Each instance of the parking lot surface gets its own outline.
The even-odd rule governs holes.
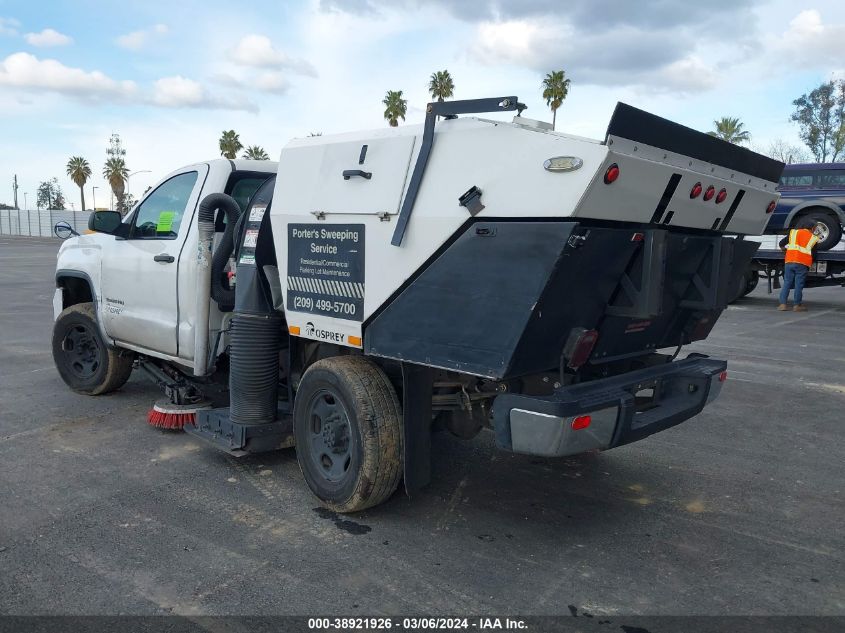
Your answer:
[[[709,340],[687,349],[729,359],[730,377],[719,399],[695,419],[636,444],[602,453],[555,461],[497,452],[486,433],[468,443],[440,433],[434,439],[434,481],[414,500],[399,492],[383,506],[345,518],[320,509],[301,478],[293,449],[235,460],[184,435],[149,428],[145,413],[161,395],[153,384],[137,373],[123,389],[109,396],[88,397],[69,392],[54,369],[50,349],[56,241],[0,237],[0,596],[0,613],[7,614],[556,614],[763,614],[845,614],[845,447],[845,288],[807,290],[808,313],[779,312],[763,286],[726,311]]]

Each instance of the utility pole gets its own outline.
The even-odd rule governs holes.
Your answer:
[[[19,187],[17,181],[17,177],[15,173],[13,183],[13,188],[14,208],[19,210],[18,201],[18,189]]]

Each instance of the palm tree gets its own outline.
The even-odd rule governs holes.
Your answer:
[[[246,149],[242,156],[243,159],[260,160],[269,160],[269,156],[263,148],[256,145],[254,145],[247,148]]]
[[[441,102],[454,96],[454,82],[448,70],[438,71],[431,74],[428,89],[433,99]]]
[[[118,201],[118,209],[123,215],[127,211],[124,207],[124,199],[125,185],[129,175],[129,171],[123,158],[113,157],[106,160],[103,170],[103,177],[108,181],[113,193]]]
[[[556,122],[556,112],[568,94],[570,86],[570,79],[565,78],[565,71],[561,70],[551,72],[547,74],[542,83],[543,91],[542,96],[553,113],[553,129],[555,128]]]
[[[85,210],[84,186],[93,173],[87,160],[82,157],[74,156],[69,159],[67,166],[67,174],[80,189],[81,201],[81,210]]]
[[[385,107],[384,117],[392,128],[398,126],[398,119],[401,118],[404,122],[407,111],[407,100],[402,99],[403,91],[394,91],[388,90],[382,102]]]
[[[228,131],[223,131],[219,143],[220,152],[223,157],[230,159],[235,159],[238,151],[244,148],[239,139],[239,135],[233,130]]]
[[[735,144],[741,144],[750,141],[751,137],[750,132],[743,129],[744,125],[739,118],[723,117],[713,122],[716,129],[707,134]]]

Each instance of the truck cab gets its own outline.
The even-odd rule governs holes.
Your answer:
[[[190,368],[194,361],[195,294],[197,233],[197,208],[202,199],[212,193],[226,193],[245,208],[252,195],[277,169],[277,162],[217,159],[187,166],[168,174],[145,194],[132,211],[122,219],[117,212],[99,212],[91,218],[95,232],[67,240],[58,252],[54,314],[57,319],[64,310],[79,304],[90,304],[102,339],[110,346],[159,358]],[[212,307],[209,327],[219,331],[223,315]],[[216,220],[215,232],[222,233],[226,218],[221,214]],[[94,370],[77,359],[81,377]],[[73,378],[74,361],[68,361],[69,375]]]

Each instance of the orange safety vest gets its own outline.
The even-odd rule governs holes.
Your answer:
[[[796,263],[805,265],[810,267],[813,262],[812,247],[820,240],[809,229],[794,229],[789,231],[789,242],[786,248],[785,263]]]

